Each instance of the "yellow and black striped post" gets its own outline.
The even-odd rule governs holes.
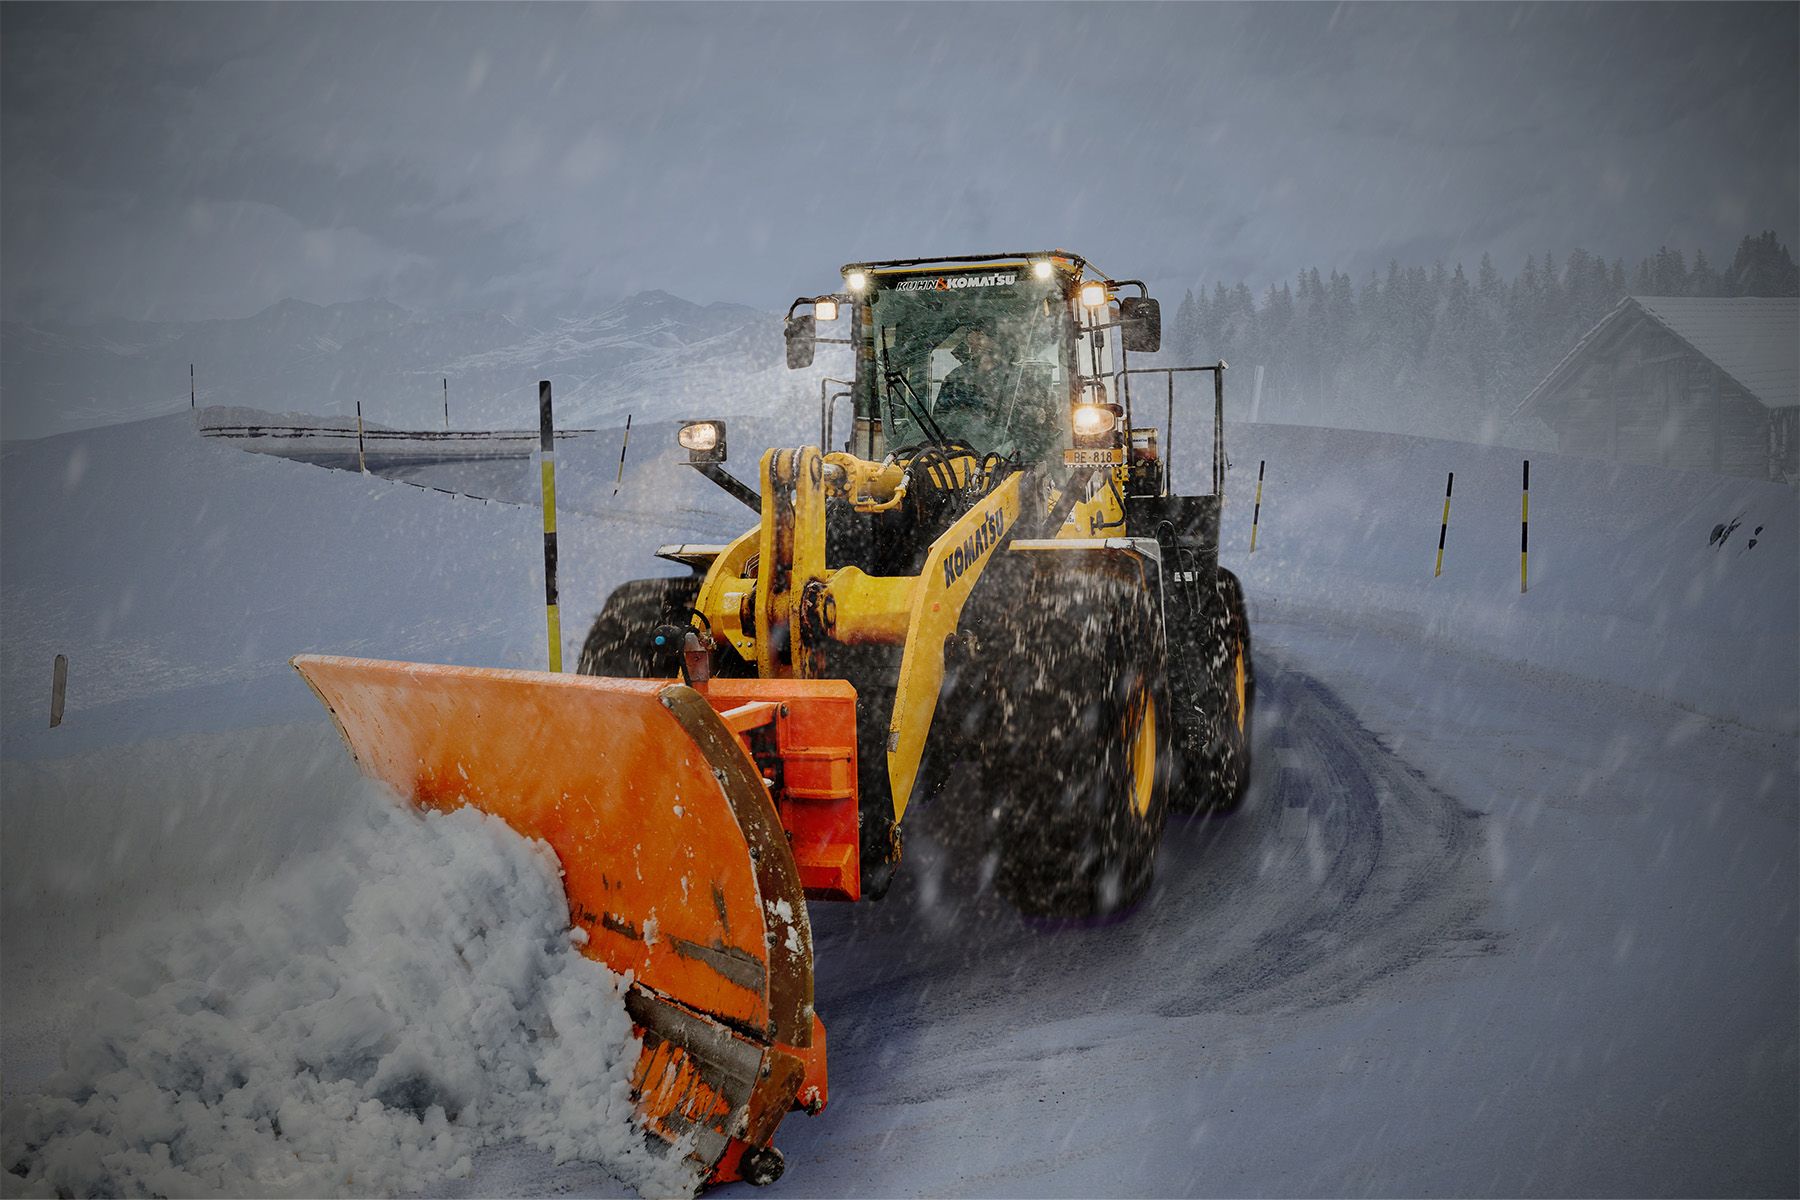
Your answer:
[[[1252,532],[1249,548],[1249,553],[1254,553],[1256,546],[1260,513],[1260,508],[1266,460],[1259,460],[1259,470],[1254,502]],[[1258,377],[1260,381],[1261,367],[1258,367]]]
[[[557,582],[557,542],[555,508],[554,456],[554,433],[551,382],[543,379],[539,386],[541,481],[544,537],[544,554],[549,671],[561,672],[561,645]]]
[[[1529,508],[1529,460],[1523,460],[1521,525],[1520,577],[1522,595],[1528,590],[1528,576],[1527,563]]]
[[[1448,476],[1437,553],[1436,565],[1433,578],[1441,576],[1451,495],[1453,489],[1454,473],[1450,472]]]
[[[622,484],[622,478],[629,441],[632,416],[628,412],[621,449],[621,453],[616,481],[613,496],[617,496]]]

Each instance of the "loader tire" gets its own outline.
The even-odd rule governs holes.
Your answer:
[[[593,623],[583,645],[576,672],[586,675],[638,678],[671,677],[676,673],[672,661],[665,665],[655,655],[649,638],[659,624],[686,624],[702,580],[696,575],[685,577],[663,577],[628,581],[613,591]]]
[[[1237,809],[1250,783],[1255,689],[1255,678],[1248,618],[1241,584],[1233,573],[1222,569],[1218,571],[1209,634],[1207,705],[1199,735],[1180,755],[1174,801],[1177,811],[1222,815]]]
[[[1051,918],[1079,918],[1105,914],[1138,902],[1151,882],[1168,805],[1169,719],[1165,647],[1149,593],[1123,580],[1051,571],[1031,572],[1001,625],[989,769],[996,888],[1023,914]]]

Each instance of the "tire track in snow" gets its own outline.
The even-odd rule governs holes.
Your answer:
[[[1486,898],[1488,872],[1476,814],[1437,790],[1368,731],[1328,688],[1265,652],[1260,664],[1266,676],[1258,719],[1273,747],[1257,747],[1261,760],[1256,789],[1240,812],[1217,823],[1231,826],[1216,838],[1188,823],[1172,826],[1164,846],[1151,920],[1183,930],[1194,967],[1182,974],[1189,987],[1157,1004],[1162,1015],[1181,1016],[1214,1009],[1241,1011],[1314,1006],[1340,1001],[1431,955],[1492,952],[1497,942],[1477,922]],[[1200,920],[1183,920],[1182,905],[1168,903],[1186,880]],[[1229,932],[1210,928],[1218,914],[1236,914]]]
[[[1056,925],[1023,920],[979,881],[978,870],[931,844],[934,818],[922,810],[909,836],[908,863],[887,900],[857,906],[813,905],[818,1007],[831,1035],[833,1080],[845,1099],[863,1094],[884,1105],[947,1099],[947,1091],[1006,1093],[1025,1074],[1125,1036],[1144,1021],[1200,1015],[1293,1012],[1341,1003],[1426,959],[1492,953],[1498,938],[1478,924],[1490,887],[1478,815],[1435,789],[1364,727],[1328,688],[1265,649],[1259,655],[1257,779],[1239,812],[1224,818],[1171,819],[1151,893],[1135,910],[1103,921]]]

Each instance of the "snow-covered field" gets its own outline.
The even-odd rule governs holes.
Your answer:
[[[881,905],[815,908],[819,1010],[831,1034],[832,1106],[783,1124],[784,1194],[1791,1194],[1800,1189],[1796,839],[1800,832],[1800,517],[1791,488],[1533,454],[1531,591],[1518,594],[1519,456],[1494,448],[1340,431],[1252,425],[1234,429],[1224,559],[1245,578],[1259,642],[1258,784],[1237,817],[1171,825],[1153,896],[1129,917],[1090,929],[1023,923],[935,856],[925,812],[899,884]],[[568,950],[545,864],[486,822],[396,815],[362,785],[287,657],[308,651],[527,667],[544,661],[540,536],[529,463],[492,464],[468,498],[249,453],[198,436],[184,415],[16,444],[0,454],[0,676],[5,1138],[6,1191],[524,1194],[666,1189],[613,1119],[625,1036],[609,977]],[[658,569],[656,543],[722,538],[750,515],[636,430],[625,488],[611,495],[619,444],[599,435],[561,453],[563,630],[572,649],[611,584]],[[46,729],[51,659],[71,659],[66,722]],[[1443,576],[1432,578],[1445,471],[1457,478]],[[1268,460],[1257,551],[1247,553],[1257,461]],[[753,474],[755,440],[733,431],[733,470]]]

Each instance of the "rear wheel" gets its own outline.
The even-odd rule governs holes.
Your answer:
[[[1103,914],[1137,902],[1150,885],[1168,803],[1168,716],[1164,646],[1149,595],[1140,585],[1106,576],[1039,571],[1000,599],[1007,607],[983,654],[994,666],[994,727],[989,734],[991,754],[985,772],[997,866],[995,884],[1006,898],[1027,915],[1067,918]]]
[[[1205,709],[1200,729],[1181,759],[1176,804],[1183,811],[1222,814],[1234,810],[1244,797],[1250,779],[1255,680],[1247,613],[1241,584],[1234,574],[1222,569],[1218,572],[1212,614],[1208,624],[1209,651]]]
[[[686,625],[702,581],[699,576],[636,579],[620,585],[608,598],[587,635],[576,667],[579,674],[633,678],[671,677],[677,673],[673,658],[658,657],[650,640],[657,626],[665,624]]]

